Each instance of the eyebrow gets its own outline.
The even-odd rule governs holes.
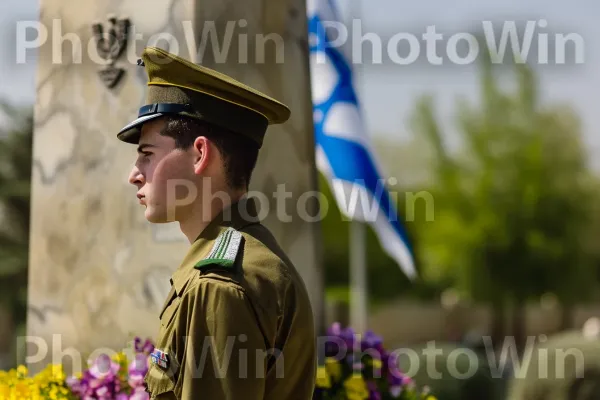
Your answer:
[[[149,148],[153,148],[158,147],[152,144],[146,143],[138,146],[137,151],[138,153],[142,153],[144,149]]]

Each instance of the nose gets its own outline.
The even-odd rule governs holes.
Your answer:
[[[144,185],[145,181],[145,179],[143,175],[137,166],[134,166],[131,171],[128,180],[129,183],[139,188]]]

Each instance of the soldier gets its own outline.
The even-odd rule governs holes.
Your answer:
[[[147,104],[140,108],[138,118],[122,129],[117,136],[121,141],[138,145],[138,157],[128,180],[138,188],[137,196],[145,209],[145,218],[152,223],[178,222],[192,246],[171,279],[172,287],[160,314],[160,330],[145,383],[152,399],[245,399],[311,399],[316,371],[316,348],[313,316],[306,288],[300,276],[269,231],[259,222],[255,203],[247,194],[249,181],[268,125],[284,123],[291,113],[285,105],[227,76],[195,64],[160,49],[145,48],[141,62],[148,75]]]

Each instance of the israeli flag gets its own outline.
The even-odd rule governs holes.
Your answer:
[[[381,178],[380,170],[374,157],[359,108],[358,100],[354,89],[351,66],[343,52],[343,41],[345,27],[341,24],[331,0],[307,0],[310,57],[317,166],[328,179],[341,212],[351,219],[367,223],[374,229],[384,250],[396,261],[407,276],[411,278],[415,275],[413,252],[397,213],[395,204],[386,188],[388,182]],[[346,38],[351,35],[346,30]]]

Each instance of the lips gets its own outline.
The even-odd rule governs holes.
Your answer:
[[[137,196],[138,200],[140,204],[145,204],[145,196],[141,194],[138,193]]]

